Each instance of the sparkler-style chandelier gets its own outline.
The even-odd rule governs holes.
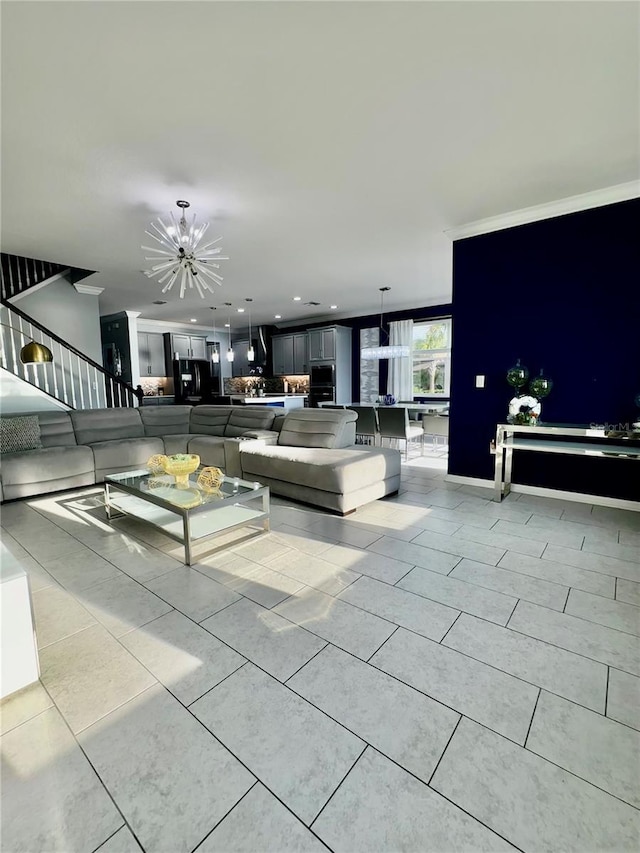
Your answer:
[[[382,346],[382,339],[385,334],[383,327],[383,309],[384,293],[389,291],[391,287],[380,287],[381,296],[380,325],[379,323],[381,345],[361,348],[360,353],[361,360],[380,360],[393,358],[408,357],[410,353],[410,346],[402,345],[391,345],[388,343]]]
[[[148,278],[157,278],[160,284],[166,283],[162,289],[162,294],[168,292],[176,281],[180,277],[180,298],[184,298],[187,287],[196,289],[201,298],[204,298],[204,290],[215,292],[211,284],[222,285],[223,278],[213,269],[219,269],[219,262],[230,258],[221,256],[221,247],[215,245],[222,239],[222,235],[204,245],[200,245],[209,226],[208,222],[198,226],[194,214],[189,224],[185,217],[185,210],[191,206],[188,201],[178,200],[175,204],[182,210],[179,220],[170,212],[171,224],[166,224],[159,218],[149,226],[155,233],[144,231],[159,245],[154,247],[142,246],[144,250],[156,253],[144,259],[155,263],[150,269],[143,271]]]

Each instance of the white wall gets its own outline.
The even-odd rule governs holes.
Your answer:
[[[15,303],[18,308],[90,358],[102,366],[102,355],[99,307],[97,294],[79,294],[70,283],[63,279],[59,279],[32,293],[27,293]]]
[[[0,413],[4,415],[9,414],[57,410],[68,410],[67,406],[53,399],[43,392],[4,369],[0,367]],[[44,370],[49,369],[50,365],[40,365],[31,369]]]

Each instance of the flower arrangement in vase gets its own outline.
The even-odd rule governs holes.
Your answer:
[[[533,426],[540,422],[541,406],[540,400],[548,396],[553,386],[552,380],[545,376],[541,368],[539,375],[529,382],[529,395],[523,394],[522,390],[528,379],[529,375],[528,369],[520,364],[519,358],[515,366],[509,369],[506,376],[508,383],[516,390],[516,394],[509,403],[509,413],[506,421],[511,424]]]

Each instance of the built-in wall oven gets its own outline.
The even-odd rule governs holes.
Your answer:
[[[312,364],[310,368],[310,387],[335,387],[335,363],[324,363],[322,364]]]
[[[329,403],[334,402],[335,396],[335,392],[334,388],[326,387],[328,388],[316,388],[310,387],[309,398],[309,406],[314,408],[319,406],[320,403],[325,402]]]

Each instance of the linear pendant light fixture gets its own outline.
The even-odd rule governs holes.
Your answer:
[[[251,312],[249,307],[249,346],[247,352],[247,359],[249,363],[253,362],[255,359],[255,352],[252,344],[251,331]],[[248,304],[253,301],[250,297],[245,300]]]
[[[229,320],[228,324],[229,328],[229,347],[227,351],[226,358],[229,363],[232,363],[234,360],[234,352],[232,346],[231,337],[231,333],[230,312],[229,315]],[[226,306],[230,307],[232,303],[225,303]]]
[[[184,298],[187,287],[196,289],[200,297],[204,299],[204,290],[215,292],[211,284],[222,285],[223,278],[213,269],[219,269],[221,261],[230,260],[220,255],[221,247],[214,246],[222,239],[222,235],[201,246],[201,241],[209,227],[208,221],[197,227],[195,213],[188,224],[185,215],[185,210],[190,207],[190,202],[179,199],[176,204],[181,211],[179,220],[170,212],[171,224],[166,224],[159,218],[149,226],[155,233],[144,231],[159,245],[154,247],[141,246],[145,250],[156,254],[144,258],[148,261],[155,262],[151,268],[143,273],[150,278],[157,278],[160,284],[166,283],[162,289],[162,294],[168,292],[180,275],[180,298]]]
[[[360,350],[360,356],[361,360],[380,360],[393,358],[406,357],[410,356],[410,348],[405,345],[390,345],[382,345],[370,347],[365,347]],[[383,334],[383,307],[384,293],[390,290],[390,287],[379,287],[381,294],[380,329]]]
[[[214,338],[212,351],[211,354],[211,359],[213,364],[218,364],[220,359],[219,347],[215,339],[216,330],[215,317],[214,313],[213,326],[213,338]],[[213,305],[211,308],[212,311],[216,311],[216,309]]]

